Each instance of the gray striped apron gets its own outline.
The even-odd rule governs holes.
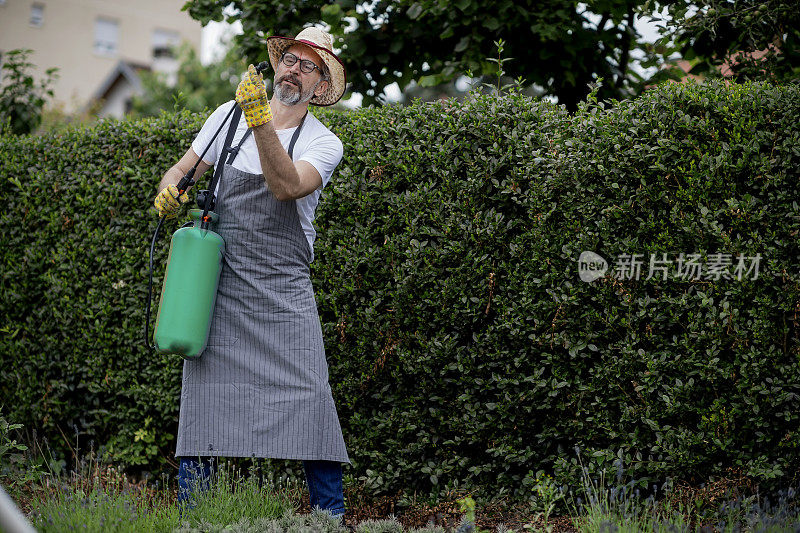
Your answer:
[[[220,220],[217,231],[225,241],[225,253],[208,344],[201,357],[184,362],[176,457],[218,456],[272,458],[349,462],[330,386],[321,328],[309,273],[311,251],[298,216],[295,201],[278,201],[269,190],[263,175],[243,172],[226,164],[222,174],[216,208]]]

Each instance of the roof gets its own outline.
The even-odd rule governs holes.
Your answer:
[[[128,61],[120,60],[100,85],[90,99],[90,103],[99,100],[105,99],[110,91],[119,80],[124,80],[131,84],[136,91],[141,90],[141,81],[137,72],[144,70],[149,71],[150,67],[146,65],[138,64]]]

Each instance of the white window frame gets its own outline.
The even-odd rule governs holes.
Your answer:
[[[119,21],[111,18],[103,17],[98,17],[95,19],[94,32],[94,41],[93,50],[96,55],[107,57],[114,57],[118,54],[119,42]]]
[[[171,50],[179,45],[181,40],[180,32],[160,28],[156,28],[151,34],[152,54],[152,59],[158,59],[163,58],[174,59],[175,55]]]
[[[35,2],[31,4],[29,22],[30,26],[35,27],[42,27],[44,23],[44,15],[45,5],[39,2]]]

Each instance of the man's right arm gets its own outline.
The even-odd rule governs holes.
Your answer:
[[[159,185],[158,190],[160,191],[171,184],[177,184],[181,179],[200,158],[191,147],[190,147],[179,161],[165,173]],[[195,182],[199,181],[200,177],[212,166],[200,160],[193,178]]]

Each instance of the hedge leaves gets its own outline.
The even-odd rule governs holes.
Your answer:
[[[800,465],[800,87],[710,84],[662,86],[632,101],[599,104],[590,99],[573,116],[557,106],[515,95],[320,114],[345,143],[345,156],[318,209],[313,279],[325,337],[331,383],[356,477],[377,493],[433,491],[459,486],[526,496],[541,470],[560,483],[578,483],[577,449],[591,470],[610,469],[617,458],[642,486],[672,477],[697,482],[734,468],[770,486],[793,480]],[[0,142],[2,260],[0,388],[10,419],[35,428],[61,453],[93,441],[119,462],[151,470],[163,468],[174,450],[179,404],[181,361],[148,354],[142,342],[147,250],[155,219],[149,210],[159,178],[185,150],[203,117],[178,114],[137,122],[103,121],[95,127],[41,137],[5,137]],[[759,276],[678,278],[675,269],[679,254],[696,254],[704,269],[728,256],[732,274],[738,257],[761,257]],[[578,256],[591,250],[609,261],[607,275],[589,284],[578,278]],[[639,279],[613,276],[622,254],[642,254]],[[651,257],[667,261],[669,270],[647,278]],[[161,276],[168,244],[164,239],[157,258]]]

